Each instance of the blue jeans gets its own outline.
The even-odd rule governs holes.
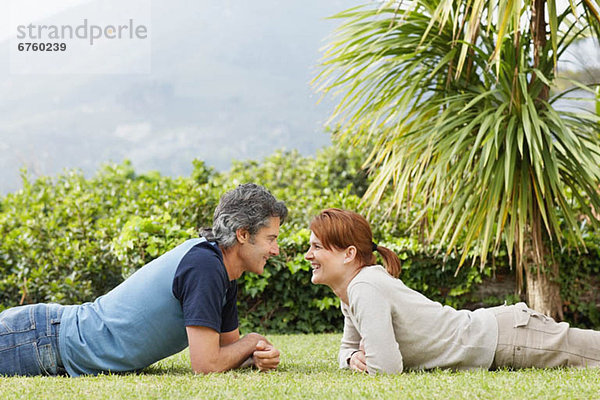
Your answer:
[[[63,310],[62,306],[55,304],[34,304],[7,309],[0,314],[0,375],[56,375],[65,373],[59,352],[58,339],[61,315]]]

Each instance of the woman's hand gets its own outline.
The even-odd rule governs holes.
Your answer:
[[[354,371],[363,372],[367,372],[366,358],[365,353],[363,349],[360,350],[356,351],[352,354],[352,355],[349,361],[349,368]]]

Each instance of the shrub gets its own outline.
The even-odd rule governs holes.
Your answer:
[[[197,236],[198,227],[210,226],[213,211],[222,193],[242,183],[253,182],[266,186],[277,198],[285,200],[290,211],[287,221],[281,228],[279,256],[270,259],[262,276],[244,274],[241,279],[238,301],[241,329],[277,332],[319,332],[340,330],[343,323],[337,298],[329,288],[310,284],[310,264],[304,259],[309,237],[309,219],[325,207],[338,207],[362,211],[360,200],[370,181],[361,168],[363,153],[343,147],[328,147],[313,157],[303,157],[297,152],[276,152],[262,161],[235,162],[229,171],[219,174],[196,159],[191,177],[171,178],[156,173],[136,174],[129,162],[102,167],[94,177],[86,178],[78,171],[69,171],[53,178],[45,177],[33,180],[24,172],[22,189],[0,199],[0,309],[26,303],[51,302],[70,304],[90,301],[110,290],[137,269],[189,238]],[[409,225],[417,219],[418,204],[412,214],[386,220],[386,201],[369,215],[376,241],[396,251],[403,261],[402,279],[409,286],[442,303],[457,307],[473,304],[493,305],[505,300],[518,301],[512,292],[490,299],[478,299],[473,296],[478,285],[490,279],[497,269],[508,270],[506,255],[500,254],[485,269],[471,268],[469,260],[456,274],[458,261],[454,254],[446,258],[444,249],[422,245],[417,233],[409,233]],[[563,293],[567,315],[580,326],[600,327],[600,317],[596,308],[597,288],[589,279],[600,272],[600,239],[590,231],[586,239],[590,252],[585,254],[555,252],[562,267]]]

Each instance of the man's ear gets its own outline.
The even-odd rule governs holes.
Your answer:
[[[352,245],[347,248],[346,247],[344,261],[345,263],[349,263],[355,260],[357,254],[357,250],[355,246]]]
[[[237,239],[240,244],[245,244],[243,243],[249,242],[251,236],[249,232],[246,228],[240,228],[236,230],[236,235]]]

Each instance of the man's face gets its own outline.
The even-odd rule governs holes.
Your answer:
[[[271,257],[279,254],[279,250],[277,240],[279,233],[280,217],[271,217],[267,226],[260,228],[257,233],[249,238],[240,248],[240,254],[243,259],[244,265],[244,271],[252,272],[258,274],[262,274],[267,260]]]

